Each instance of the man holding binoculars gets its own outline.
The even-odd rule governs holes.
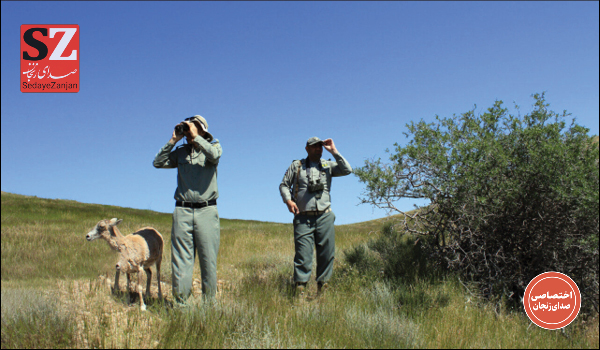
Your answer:
[[[175,301],[184,305],[191,294],[192,286],[192,276],[196,250],[200,261],[203,298],[213,298],[217,290],[217,257],[220,241],[220,224],[216,201],[218,197],[217,176],[217,168],[222,152],[221,144],[208,132],[208,124],[202,116],[195,115],[176,125],[168,143],[160,149],[153,162],[155,168],[178,168],[177,187],[175,194],[176,205],[173,215],[172,238],[172,288]],[[172,150],[176,143],[185,136],[188,143]]]
[[[280,193],[290,212],[294,214],[294,236],[295,246],[294,269],[294,280],[297,296],[303,299],[306,286],[310,278],[312,268],[313,244],[317,247],[317,272],[318,296],[327,288],[327,282],[332,274],[335,250],[334,227],[335,215],[331,210],[330,193],[332,177],[345,176],[352,172],[352,168],[345,158],[338,152],[332,139],[321,140],[317,137],[311,137],[306,143],[307,158],[294,161],[287,170],[280,185]],[[334,156],[335,161],[326,161],[321,159],[323,147]]]

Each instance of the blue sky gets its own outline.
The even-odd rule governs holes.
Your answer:
[[[278,185],[292,160],[305,157],[304,144],[309,137],[331,138],[353,167],[362,166],[366,158],[387,157],[385,150],[405,141],[406,122],[464,113],[475,105],[480,113],[499,99],[511,108],[515,101],[524,113],[531,110],[533,93],[544,91],[553,111],[568,111],[593,134],[598,134],[599,102],[599,2],[130,2],[1,2],[1,190],[34,196],[173,212],[176,170],[154,169],[151,162],[159,149],[169,140],[174,124],[196,113],[206,117],[210,132],[221,141],[223,153],[219,167],[219,210],[221,218],[289,222],[293,219],[279,196]],[[78,24],[80,28],[80,91],[76,93],[21,93],[19,88],[20,30],[21,24]],[[339,225],[385,217],[386,213],[358,203],[364,187],[354,175],[333,179],[332,204]],[[412,200],[399,202],[401,209],[412,209]]]

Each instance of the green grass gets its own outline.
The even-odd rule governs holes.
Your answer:
[[[577,319],[565,332],[544,330],[530,323],[522,313],[496,310],[468,292],[452,277],[423,280],[417,276],[401,283],[391,283],[378,271],[365,272],[348,263],[345,257],[358,247],[379,236],[385,219],[336,227],[336,260],[330,289],[324,297],[316,299],[316,284],[309,283],[307,301],[295,301],[291,282],[293,250],[292,224],[221,219],[221,243],[218,260],[219,292],[215,303],[205,305],[200,297],[200,284],[195,282],[191,307],[184,309],[174,309],[169,306],[172,299],[170,285],[170,245],[171,215],[149,211],[47,199],[2,193],[1,267],[2,311],[2,348],[366,348],[480,348],[598,348],[598,319]],[[153,226],[163,234],[166,243],[162,269],[163,289],[167,302],[158,303],[155,280],[147,312],[140,312],[137,305],[129,306],[123,293],[112,295],[105,277],[112,279],[117,255],[102,241],[86,242],[85,235],[99,220],[114,217],[122,218],[121,231],[128,234],[143,226]],[[199,281],[200,273],[196,263],[194,279]]]
[[[5,291],[4,287],[1,294],[2,302],[2,348],[61,348],[70,347],[74,340],[76,326],[74,317],[62,311],[56,301],[46,293],[27,289],[9,289]]]

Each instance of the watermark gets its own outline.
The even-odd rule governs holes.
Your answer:
[[[572,322],[577,316],[581,307],[581,297],[580,292],[576,284],[571,278],[564,274],[557,272],[546,272],[535,277],[528,285],[526,289],[523,301],[525,310],[531,321],[540,327],[545,329],[552,330],[563,328]]]
[[[79,46],[79,25],[39,25],[23,24],[20,31],[21,52],[20,77],[20,92],[79,92],[79,59],[80,55]]]

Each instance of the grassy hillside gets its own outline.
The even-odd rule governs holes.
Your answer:
[[[117,255],[102,241],[87,242],[84,235],[101,219],[116,217],[122,219],[121,232],[128,234],[143,226],[153,226],[163,234],[166,243],[162,269],[163,293],[171,301],[170,233],[172,215],[142,210],[47,199],[2,193],[1,232],[2,348],[59,347],[108,348],[142,347],[147,348],[214,348],[251,347],[282,348],[299,347],[340,348],[457,347],[598,348],[598,321],[577,322],[569,326],[565,333],[547,331],[530,324],[524,315],[502,311],[498,313],[468,293],[452,278],[431,282],[416,280],[408,285],[394,286],[378,276],[362,275],[345,262],[344,252],[377,235],[385,219],[336,227],[336,263],[330,291],[325,297],[316,298],[316,284],[311,281],[307,302],[294,300],[291,281],[293,250],[292,224],[221,219],[221,246],[218,259],[219,291],[216,304],[208,305],[201,303],[199,266],[195,266],[193,307],[182,311],[157,302],[156,281],[145,313],[137,307],[128,305],[123,294],[112,295],[107,281],[113,278]],[[123,277],[120,289],[125,289]]]

